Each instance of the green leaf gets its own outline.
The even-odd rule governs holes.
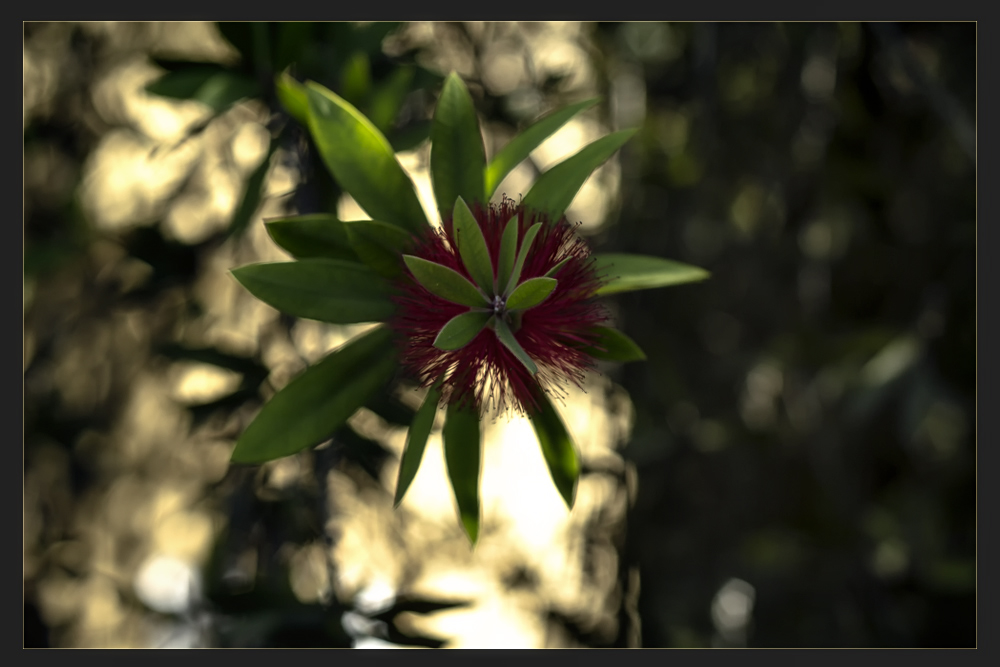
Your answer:
[[[389,287],[384,280],[364,265],[346,261],[321,258],[311,258],[292,262],[254,264],[234,269],[232,273],[246,289],[259,299],[279,310],[294,316],[340,324],[381,321],[390,317],[394,311],[394,304],[388,299]]]
[[[502,236],[497,265],[497,276],[496,280],[497,290],[505,290],[513,271],[517,249],[519,226],[518,215],[514,215],[507,223]]]
[[[448,405],[443,434],[445,459],[449,477],[456,500],[462,526],[474,546],[478,538],[480,518],[479,491],[481,449],[479,416],[474,410],[459,407],[453,403]]]
[[[597,326],[592,331],[598,335],[598,339],[593,346],[586,346],[582,349],[595,358],[619,362],[641,361],[647,358],[645,354],[635,342],[623,333],[613,328]]]
[[[285,218],[278,218],[265,221],[265,226],[273,241],[297,259],[321,257],[354,261],[358,259],[351,246],[344,224],[333,215],[325,214],[310,214]]]
[[[403,259],[415,279],[430,292],[440,297],[459,304],[474,307],[485,307],[490,305],[489,300],[470,281],[454,270],[439,264],[410,255],[403,255]]]
[[[259,95],[260,89],[256,81],[245,75],[215,66],[195,65],[191,67],[170,72],[145,87],[147,92],[165,97],[198,101],[210,107],[216,114],[221,113],[240,100]]]
[[[309,112],[307,92],[304,86],[285,71],[275,78],[275,89],[278,99],[288,114],[301,124],[308,127],[308,116]]]
[[[471,203],[483,201],[483,174],[485,166],[485,155],[482,136],[472,99],[462,79],[454,71],[446,79],[436,107],[431,132],[431,173],[434,192],[442,220],[447,219],[457,198],[461,197]]]
[[[555,111],[530,126],[516,136],[500,151],[492,159],[486,169],[484,177],[485,185],[485,196],[487,201],[492,197],[500,183],[514,168],[530,155],[530,153],[574,116],[597,103],[596,98],[574,104]]]
[[[537,372],[537,366],[531,358],[518,342],[515,337],[508,324],[502,319],[495,319],[494,322],[496,334],[501,343],[508,348],[529,371],[534,376]]]
[[[503,293],[509,295],[513,289],[518,283],[523,266],[532,244],[536,236],[542,227],[542,223],[535,223],[525,234],[522,244],[509,279]]]
[[[346,221],[342,224],[346,230],[353,250],[362,261],[382,276],[388,278],[394,278],[402,272],[402,251],[414,240],[410,233],[394,225],[376,221]]]
[[[381,86],[377,87],[373,94],[371,99],[369,117],[373,124],[383,132],[388,132],[392,126],[411,88],[414,76],[414,68],[406,66],[395,68]]]
[[[710,273],[700,268],[674,261],[652,256],[615,253],[594,255],[596,268],[599,274],[606,278],[607,282],[595,293],[599,295],[663,287],[703,280],[710,277]]]
[[[544,392],[538,391],[538,399],[540,406],[539,411],[530,417],[544,458],[555,486],[569,509],[573,508],[580,469],[579,459],[573,443],[561,418]]]
[[[454,317],[444,325],[433,343],[435,347],[444,350],[456,350],[462,348],[474,339],[485,327],[493,315],[488,311],[471,311]]]
[[[263,195],[264,181],[269,170],[272,158],[279,144],[278,137],[273,137],[270,142],[268,152],[262,161],[247,180],[241,200],[230,222],[227,233],[231,235],[240,235],[246,230],[253,215],[257,210]]]
[[[327,439],[373,394],[391,378],[398,364],[391,342],[391,333],[386,327],[378,327],[354,339],[308,369],[275,394],[266,404],[239,438],[232,456],[233,463],[261,463],[293,454],[305,448],[317,445]]]
[[[556,273],[566,264],[567,264],[572,257],[566,257],[550,269],[545,275],[545,277],[555,277]]]
[[[398,507],[418,471],[429,434],[432,428],[441,394],[439,386],[435,385],[428,392],[423,403],[414,416],[409,428],[405,448],[401,459],[394,502],[394,507]]]
[[[537,305],[547,298],[555,288],[558,282],[554,279],[547,277],[537,277],[522,282],[511,294],[506,301],[506,307],[508,311],[528,309]]]
[[[616,132],[601,138],[588,145],[575,154],[541,174],[529,191],[523,198],[522,203],[525,207],[549,214],[553,219],[561,217],[591,173],[623,145],[637,131],[633,129]]]
[[[463,198],[459,196],[454,205],[453,224],[456,241],[462,262],[469,274],[487,295],[492,295],[494,288],[494,277],[492,264],[486,242],[479,225]]]
[[[419,232],[426,228],[427,222],[412,182],[401,167],[385,137],[354,107],[331,91],[314,82],[308,82],[307,89],[309,108],[309,128],[323,160],[337,181],[373,219],[397,225],[412,232]]]
[[[347,61],[341,70],[340,77],[340,89],[343,99],[356,106],[363,106],[369,93],[371,85],[371,76],[369,59],[366,53],[356,51]]]

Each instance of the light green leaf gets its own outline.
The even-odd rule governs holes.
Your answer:
[[[305,87],[286,71],[275,77],[275,89],[278,99],[288,114],[302,125],[308,128],[308,99]]]
[[[412,232],[420,232],[428,225],[412,182],[401,167],[385,137],[354,107],[331,91],[312,81],[307,85],[309,109],[309,128],[323,160],[337,181],[373,219],[397,225]]]
[[[398,507],[418,471],[429,434],[432,428],[439,401],[441,396],[439,385],[435,385],[428,392],[423,403],[414,416],[409,428],[406,443],[400,464],[394,501],[394,507]]]
[[[410,255],[403,255],[403,259],[415,279],[430,292],[440,297],[459,304],[474,307],[485,307],[490,305],[488,299],[470,281],[454,270],[439,264]]]
[[[481,451],[479,415],[472,409],[459,407],[453,403],[448,405],[443,434],[445,459],[449,477],[456,500],[462,525],[472,544],[477,543],[480,520],[479,491]]]
[[[454,317],[444,325],[433,343],[435,347],[444,350],[456,350],[462,348],[474,339],[485,327],[493,315],[488,311],[471,311]]]
[[[363,265],[349,261],[320,258],[312,258],[291,262],[255,264],[232,269],[232,273],[242,285],[256,297],[274,308],[294,316],[340,324],[382,321],[393,315],[395,307],[388,297],[389,289],[385,280]]]
[[[544,392],[538,391],[538,398],[541,407],[537,413],[529,417],[536,433],[543,456],[555,485],[569,509],[573,508],[580,469],[579,459],[571,438],[560,416]]]
[[[313,257],[321,257],[354,261],[358,259],[352,248],[343,223],[334,216],[327,214],[311,214],[299,216],[272,219],[265,221],[265,226],[273,241],[297,259]]]
[[[487,201],[492,197],[500,183],[514,168],[530,155],[530,153],[574,116],[597,103],[596,98],[574,104],[555,111],[530,126],[516,136],[493,157],[486,169],[484,177],[485,185],[485,196]]]
[[[397,363],[390,332],[386,327],[378,327],[354,339],[308,369],[275,394],[266,404],[239,438],[232,456],[233,463],[261,463],[293,454],[305,448],[317,445],[331,436],[362,405],[393,376]]]
[[[526,232],[509,279],[503,293],[509,295],[513,289],[519,282],[524,263],[534,240],[543,225],[540,223],[535,223]]]
[[[710,277],[710,273],[700,268],[674,261],[652,256],[615,253],[594,255],[596,268],[599,274],[608,280],[595,294],[604,295],[622,292],[663,287],[703,280]]]
[[[453,219],[454,232],[460,256],[466,269],[486,295],[492,295],[494,287],[494,278],[492,264],[486,242],[479,225],[465,201],[460,197],[455,201]]]
[[[545,277],[539,277],[525,280],[511,293],[506,302],[506,307],[508,311],[528,309],[537,305],[547,298],[555,288],[557,284],[556,279]]]
[[[619,362],[625,362],[645,360],[647,356],[634,341],[623,333],[613,328],[597,326],[592,329],[599,337],[593,346],[586,346],[582,349],[595,358]]]
[[[536,374],[538,370],[536,364],[518,342],[515,337],[508,324],[502,319],[494,319],[494,325],[497,336],[501,343],[508,348],[529,371],[532,375]]]
[[[393,279],[403,271],[402,252],[414,240],[410,233],[394,225],[375,221],[344,221],[343,226],[346,230],[351,246],[359,258],[371,268],[384,277]]]
[[[519,232],[519,226],[518,215],[514,215],[507,223],[502,236],[498,259],[496,286],[497,292],[505,289],[513,271],[517,249],[517,244]]]
[[[481,132],[472,99],[463,81],[456,73],[452,72],[446,79],[436,107],[431,132],[431,172],[434,194],[443,221],[450,216],[454,202],[459,197],[470,203],[481,202],[484,190],[483,183],[483,174],[485,166],[485,154]]]
[[[596,140],[575,154],[541,174],[522,201],[524,207],[549,214],[554,220],[561,217],[591,173],[621,147],[637,131],[633,129],[616,132]]]

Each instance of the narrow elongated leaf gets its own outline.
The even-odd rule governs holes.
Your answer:
[[[539,412],[529,417],[536,433],[543,456],[555,485],[569,509],[573,508],[580,469],[579,459],[571,438],[561,418],[549,399],[543,392],[539,392],[538,398],[540,405]]]
[[[407,66],[395,68],[382,84],[374,90],[371,98],[369,117],[372,122],[380,131],[387,132],[393,124],[411,88],[414,76],[414,68]]]
[[[465,201],[460,197],[455,201],[453,217],[454,232],[460,256],[466,269],[486,295],[492,295],[494,288],[494,275],[491,261],[485,238],[475,218]]]
[[[647,358],[645,354],[633,340],[620,331],[612,328],[599,326],[592,329],[599,337],[594,346],[587,346],[582,349],[595,358],[619,362],[641,361]]]
[[[241,200],[230,222],[227,233],[231,235],[241,235],[247,228],[254,213],[256,212],[262,198],[264,181],[270,168],[271,160],[279,144],[278,137],[273,137],[270,142],[268,151],[262,161],[247,180]]]
[[[444,325],[433,343],[435,347],[444,350],[456,350],[462,348],[470,342],[483,330],[493,315],[488,311],[471,311],[454,317]]]
[[[369,397],[390,379],[395,370],[397,362],[391,341],[391,333],[386,327],[378,327],[354,339],[311,367],[275,394],[265,405],[238,440],[231,460],[236,463],[260,463],[293,454],[308,447],[315,446],[331,436]]]
[[[506,308],[511,311],[531,308],[537,305],[550,295],[557,285],[557,281],[553,278],[543,277],[538,277],[524,281],[511,293],[506,302]]]
[[[441,396],[439,386],[436,385],[429,390],[422,405],[415,414],[408,430],[407,440],[401,460],[394,500],[394,507],[398,507],[418,471],[429,434],[432,428],[439,401]]]
[[[309,214],[300,216],[272,219],[265,221],[265,226],[273,241],[297,259],[316,257],[357,261],[358,257],[352,248],[344,223],[331,214]]]
[[[489,305],[488,299],[470,282],[460,274],[452,269],[439,264],[410,255],[403,255],[403,259],[416,280],[431,293],[455,303],[472,307],[484,307]]]
[[[710,277],[710,273],[700,268],[674,261],[652,256],[615,253],[594,255],[598,273],[608,280],[595,294],[599,295],[663,287],[703,280]]]
[[[233,104],[243,99],[256,96],[260,90],[256,81],[245,75],[215,66],[195,65],[191,67],[169,72],[156,81],[149,84],[145,88],[147,92],[166,97],[198,101],[208,106],[217,114],[227,109]]]
[[[294,79],[286,70],[275,78],[275,89],[278,99],[288,114],[301,124],[308,127],[308,118],[309,110],[307,93],[304,85]]]
[[[548,271],[545,275],[545,277],[554,277],[563,266],[572,258],[568,257],[559,262]]]
[[[483,201],[483,174],[485,167],[485,155],[482,137],[473,101],[462,79],[454,71],[446,78],[437,104],[431,129],[431,173],[434,192],[442,220],[446,220],[450,215],[455,201],[459,197],[470,203]]]
[[[523,199],[522,203],[525,207],[547,213],[554,218],[561,217],[591,173],[609,158],[634,134],[637,130],[624,130],[602,137],[582,149],[577,153],[549,169],[540,176]]]
[[[486,169],[484,177],[485,185],[485,197],[487,201],[492,197],[500,183],[514,168],[530,155],[533,150],[576,115],[597,103],[598,99],[594,98],[571,105],[553,112],[538,121],[517,135],[493,157]]]
[[[360,259],[371,268],[384,277],[393,279],[403,271],[402,251],[409,245],[413,238],[410,233],[394,225],[375,221],[348,221],[343,223],[353,250]]]
[[[294,316],[341,324],[382,321],[393,315],[394,306],[388,297],[388,284],[367,266],[347,261],[317,258],[293,262],[254,264],[234,269],[232,273],[246,289],[259,299],[279,310]]]
[[[519,344],[509,326],[503,319],[494,319],[495,330],[499,340],[505,346],[522,362],[532,375],[537,373],[537,366],[520,344]]]
[[[445,459],[449,477],[456,500],[462,525],[472,544],[475,545],[478,538],[480,518],[479,493],[481,449],[479,416],[474,410],[459,407],[453,403],[448,406],[443,433]]]
[[[534,240],[541,228],[541,223],[536,223],[530,228],[526,232],[509,279],[503,293],[509,295],[514,288],[518,283],[523,266],[532,244]]]
[[[506,287],[513,271],[517,250],[517,244],[519,232],[519,225],[518,216],[514,215],[506,224],[502,237],[498,256],[495,292],[503,291]]]
[[[384,136],[354,107],[331,91],[313,81],[306,84],[309,108],[309,128],[323,160],[337,181],[373,219],[397,225],[413,232],[424,230],[427,222],[412,182],[402,168]]]

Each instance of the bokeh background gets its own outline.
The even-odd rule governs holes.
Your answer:
[[[976,645],[976,23],[392,23],[250,24],[113,23],[24,23],[24,646],[322,646],[967,647]],[[366,217],[320,166],[307,135],[283,114],[270,82],[288,66],[295,77],[320,81],[362,109],[388,136],[433,218],[426,135],[442,77],[454,69],[470,84],[490,156],[526,123],[559,106],[599,95],[603,101],[541,145],[497,190],[515,198],[545,169],[608,131],[637,126],[641,131],[585,184],[568,212],[595,250],[659,255],[707,268],[713,277],[699,284],[620,295],[610,303],[619,325],[647,351],[648,362],[604,367],[560,406],[585,461],[577,507],[567,514],[551,488],[529,428],[517,420],[495,422],[486,433],[484,537],[473,554],[457,528],[435,430],[419,475],[400,511],[390,509],[396,466],[418,393],[412,389],[363,410],[324,447],[261,467],[230,468],[227,461],[236,437],[265,399],[303,368],[362,329],[293,320],[254,300],[227,273],[235,265],[288,259],[266,236],[263,218],[333,210],[344,219]]]

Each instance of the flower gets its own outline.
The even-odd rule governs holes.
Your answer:
[[[585,371],[595,364],[586,349],[599,341],[594,328],[609,319],[605,310],[593,297],[603,283],[590,256],[590,249],[564,216],[557,220],[525,208],[505,196],[500,204],[474,205],[470,210],[484,238],[492,270],[493,294],[482,292],[485,302],[478,308],[457,303],[427,289],[410,267],[396,282],[397,313],[389,323],[398,335],[402,365],[426,387],[439,383],[442,394],[449,402],[474,406],[478,410],[491,407],[501,414],[509,410],[523,415],[537,412],[541,390],[562,397],[568,382],[581,386]],[[440,229],[430,229],[416,240],[410,256],[449,268],[475,284],[457,243],[454,221],[449,217]],[[435,345],[444,328],[458,315],[479,312],[485,325],[458,349],[443,349]],[[524,256],[519,277],[515,274],[507,288],[499,284],[503,239],[507,223],[516,217],[517,239],[515,254]],[[543,276],[555,279],[552,291],[533,306],[511,309],[507,301],[516,287]],[[503,342],[507,328],[516,342]]]

